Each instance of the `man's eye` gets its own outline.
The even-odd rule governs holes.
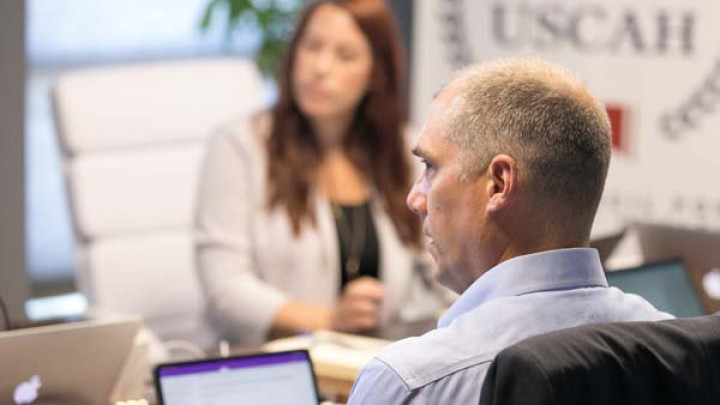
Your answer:
[[[434,165],[430,162],[426,160],[423,159],[422,162],[425,167],[426,172],[427,171],[430,171],[434,169]]]

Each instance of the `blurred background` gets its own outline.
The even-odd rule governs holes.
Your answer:
[[[134,342],[129,371],[133,385],[116,398],[148,398],[151,364],[160,360],[230,353],[227,339],[213,334],[198,275],[195,249],[199,246],[242,251],[240,258],[224,251],[231,269],[244,260],[259,262],[258,251],[267,254],[266,267],[286,272],[289,289],[322,281],[292,269],[305,261],[277,254],[288,240],[254,233],[249,254],[244,238],[221,229],[209,237],[193,227],[200,167],[216,127],[270,106],[278,98],[274,73],[300,7],[310,0],[0,0],[0,301],[10,311],[2,332],[30,321],[68,321],[114,313],[139,314],[147,327]],[[658,308],[684,318],[720,312],[720,135],[720,24],[720,2],[705,0],[386,0],[398,21],[407,56],[404,95],[409,106],[410,134],[420,128],[436,92],[453,73],[472,63],[504,57],[537,56],[568,68],[579,76],[606,106],[612,128],[613,158],[589,245],[598,249],[610,284],[644,297]],[[398,282],[424,304],[368,333],[388,340],[417,335],[435,326],[442,307],[432,308],[429,292],[448,302],[454,297],[435,287],[429,277],[431,264],[407,261],[407,271],[424,283],[421,289]],[[286,346],[288,341],[277,339],[265,349],[312,348],[314,360],[322,364],[322,348],[344,349],[327,357],[350,368],[337,394],[346,396],[358,371],[387,341],[368,340],[362,350],[331,334],[307,334],[308,327],[292,326],[304,346]],[[252,301],[227,301],[225,295],[217,307],[236,309],[247,319],[263,311]],[[252,296],[257,285],[235,274],[227,285],[250,287],[231,297]],[[382,303],[418,304],[393,290]],[[290,250],[304,260],[310,249],[296,242]],[[213,212],[204,221],[237,225]],[[222,196],[231,216],[239,199]],[[262,269],[252,276],[263,282],[273,280]],[[232,157],[251,164],[259,160],[240,153]],[[356,276],[340,254],[345,277]],[[237,329],[246,337],[262,328]],[[231,170],[232,185],[246,192]],[[313,320],[306,309],[297,318]],[[336,212],[338,236],[343,232]],[[283,336],[255,336],[260,340]]]
[[[26,307],[37,317],[84,311],[86,300],[77,291],[75,275],[77,265],[68,196],[62,170],[61,153],[53,118],[50,91],[59,76],[75,69],[216,57],[256,58],[258,67],[265,75],[263,97],[268,104],[275,96],[271,70],[275,68],[284,40],[301,0],[266,1],[208,0],[62,0],[7,0],[0,4],[0,93],[1,178],[2,183],[0,249],[3,264],[0,270],[0,295],[8,302],[13,318],[23,318]],[[413,5],[411,0],[389,1],[396,14],[409,50],[410,46]],[[24,304],[28,298],[55,297],[51,300],[31,300],[28,306]]]
[[[407,50],[409,78],[407,90],[413,124],[418,128],[435,91],[453,71],[469,63],[502,56],[537,55],[567,66],[578,73],[607,105],[613,125],[614,158],[595,233],[596,241],[614,237],[608,268],[630,267],[646,260],[637,237],[625,231],[634,223],[648,223],[715,234],[720,228],[720,159],[716,158],[720,117],[715,110],[720,99],[720,48],[716,41],[718,30],[712,16],[718,15],[720,6],[710,1],[615,1],[610,3],[522,1],[388,0],[401,26]],[[9,305],[13,317],[22,318],[27,310],[81,312],[87,303],[77,291],[74,234],[49,92],[59,76],[77,69],[220,57],[253,58],[263,75],[263,103],[274,99],[273,68],[300,0],[103,0],[3,0],[0,4],[0,258],[0,293]],[[693,281],[700,288],[712,289],[720,271],[705,267],[703,274],[713,274],[705,287],[701,278]],[[59,296],[63,299],[43,306],[42,300],[26,305],[27,299]]]

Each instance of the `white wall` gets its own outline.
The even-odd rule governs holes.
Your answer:
[[[611,222],[647,222],[720,231],[720,136],[720,46],[717,41],[720,31],[716,16],[720,15],[720,2],[713,0],[616,0],[612,1],[544,0],[503,1],[499,0],[423,0],[415,3],[413,76],[412,93],[414,126],[420,127],[435,92],[454,70],[469,63],[511,56],[538,56],[560,64],[576,72],[597,96],[617,113],[616,140],[604,196],[600,209]],[[596,219],[596,226],[605,225]]]
[[[0,196],[0,264],[0,294],[10,308],[11,318],[18,319],[24,316],[23,304],[29,293],[29,285],[25,269],[24,188],[24,103],[25,67],[25,0],[1,0],[0,5]]]

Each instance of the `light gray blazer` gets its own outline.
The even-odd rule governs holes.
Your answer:
[[[284,210],[267,211],[265,207],[267,177],[266,152],[263,143],[270,127],[266,116],[259,119],[245,119],[224,128],[212,139],[200,178],[195,227],[195,241],[197,266],[207,301],[207,309],[219,333],[239,344],[252,345],[261,343],[265,340],[275,313],[289,298],[310,303],[334,306],[339,297],[340,260],[335,225],[328,200],[318,196],[314,202],[317,215],[317,227],[305,226],[298,238],[293,235],[288,217]],[[446,303],[441,291],[427,288],[423,275],[427,274],[428,256],[411,250],[402,244],[391,221],[376,198],[371,204],[380,247],[380,273],[386,290],[382,305],[381,324],[414,319],[435,314]]]

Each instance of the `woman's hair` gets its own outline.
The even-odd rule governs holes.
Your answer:
[[[406,117],[403,89],[404,81],[402,61],[402,50],[395,21],[383,0],[322,0],[313,3],[301,13],[293,36],[286,51],[278,76],[279,99],[272,111],[272,124],[268,144],[269,186],[267,209],[284,208],[289,215],[294,233],[299,234],[304,222],[316,224],[312,200],[317,170],[322,158],[322,149],[308,121],[293,98],[292,84],[295,54],[300,40],[314,11],[325,4],[334,4],[349,12],[371,45],[373,65],[367,93],[359,104],[348,134],[344,139],[344,147],[354,165],[371,180],[402,241],[406,244],[418,246],[420,242],[420,224],[416,216],[406,208],[405,199],[412,182],[411,168],[403,134]]]

